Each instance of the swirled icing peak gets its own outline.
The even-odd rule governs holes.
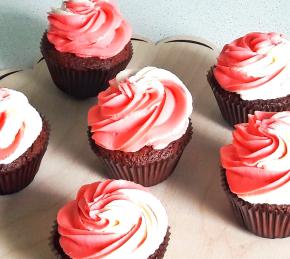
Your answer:
[[[290,179],[290,111],[277,113],[257,112],[253,115],[249,115],[249,122],[236,125],[233,134],[233,140],[232,144],[225,146],[221,148],[221,161],[222,165],[226,170],[226,175],[229,186],[232,192],[241,195],[256,195],[271,192],[280,188],[289,183]],[[288,198],[290,191],[288,187]],[[290,202],[290,197],[287,201]],[[280,203],[278,200],[276,203]]]
[[[22,155],[33,143],[36,139],[40,133],[42,129],[42,120],[40,116],[36,110],[30,105],[26,97],[22,93],[9,89],[4,88],[0,88],[0,164],[8,164],[12,162]]]
[[[98,97],[98,104],[90,109],[88,115],[88,124],[91,129],[92,137],[96,144],[110,150],[119,150],[127,152],[135,152],[146,146],[153,146],[154,149],[161,149],[166,147],[167,145],[183,136],[187,129],[189,122],[189,118],[192,112],[192,97],[188,90],[179,78],[170,72],[165,70],[152,67],[145,67],[137,73],[131,70],[126,70],[118,74],[116,78],[110,82],[110,87],[105,91],[100,93]]]
[[[65,205],[58,213],[57,219],[58,227],[58,231],[61,237],[60,244],[66,254],[73,258],[96,258],[117,259],[121,258],[136,259],[146,259],[156,251],[163,242],[165,236],[168,228],[168,220],[166,212],[161,203],[143,187],[134,183],[122,180],[108,180],[85,185],[78,192],[76,199]]]
[[[240,94],[241,98],[245,100],[268,99],[272,99],[284,97],[290,94],[290,41],[286,39],[284,35],[276,33],[266,33],[254,32],[246,35],[236,40],[229,44],[225,45],[218,59],[214,72],[215,77],[222,88],[228,91]]]
[[[103,59],[113,57],[123,50],[130,40],[132,34],[132,30],[128,23],[123,19],[116,5],[111,0],[67,0],[69,1],[64,1],[62,7],[57,9],[52,9],[48,17],[49,22],[48,39],[55,47],[59,51],[72,53],[80,57],[97,57]]]

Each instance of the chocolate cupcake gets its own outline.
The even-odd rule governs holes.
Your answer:
[[[218,58],[217,63],[208,73],[208,79],[224,119],[232,126],[238,123],[247,122],[248,118],[248,114],[254,114],[255,111],[277,112],[290,110],[290,46],[290,42],[283,35],[275,33],[257,33],[248,34],[240,38],[225,46]]]
[[[290,140],[289,136],[290,128],[290,111],[277,113],[261,112],[257,112],[253,115],[249,115],[249,122],[236,125],[233,134],[233,143],[221,148],[222,180],[224,189],[237,217],[244,227],[255,234],[262,237],[269,238],[279,238],[290,237],[290,156],[288,152],[290,148]]]
[[[131,59],[133,53],[131,41],[132,29],[128,24],[121,16],[118,9],[114,3],[110,1],[95,1],[91,0],[79,1],[68,0],[70,1],[64,1],[62,7],[51,11],[48,17],[49,25],[48,31],[44,33],[41,43],[41,51],[46,62],[52,78],[56,86],[66,93],[76,98],[85,98],[97,96],[98,93],[106,89],[108,85],[108,81],[116,76],[116,74],[125,68]]]
[[[192,98],[188,90],[178,77],[166,70],[150,67],[146,67],[138,72],[126,70],[118,74],[116,78],[110,82],[110,87],[98,95],[98,104],[91,108],[88,114],[89,140],[92,148],[96,155],[103,160],[108,169],[109,178],[130,180],[145,186],[155,185],[167,179],[173,172],[186,146],[190,141],[192,133],[191,123],[189,118],[192,112]]]
[[[60,258],[119,258],[160,259],[164,257],[169,240],[169,235],[168,218],[165,210],[160,201],[151,194],[142,186],[122,180],[107,180],[103,182],[98,182],[82,186],[78,192],[76,199],[67,203],[64,207],[59,210],[57,217],[57,223],[52,232],[51,243],[54,252]]]
[[[0,195],[15,193],[23,189],[32,182],[38,170],[44,154],[47,148],[49,136],[49,128],[48,123],[29,103],[26,97],[21,93],[10,89],[0,88],[0,172]]]

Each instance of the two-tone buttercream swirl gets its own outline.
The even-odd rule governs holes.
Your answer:
[[[121,258],[136,259],[146,259],[156,251],[163,242],[167,232],[168,226],[168,220],[166,212],[159,200],[158,200],[143,187],[134,183],[122,180],[107,180],[103,182],[98,182],[83,186],[78,193],[76,199],[65,205],[58,213],[57,220],[60,237],[60,244],[65,253],[72,258],[96,258],[117,259]]]
[[[49,28],[47,36],[49,41],[53,44],[58,51],[72,53],[79,57],[97,57],[103,59],[109,58],[114,56],[121,52],[130,40],[132,34],[132,30],[130,26],[122,17],[117,7],[112,1],[106,0],[67,0],[69,1],[64,1],[62,7],[57,9],[53,9],[49,14],[48,18],[49,22]]]
[[[155,149],[162,149],[172,142],[183,136],[187,129],[189,124],[189,118],[192,112],[192,99],[191,95],[186,87],[179,78],[170,72],[165,70],[152,67],[147,67],[136,73],[131,70],[126,70],[118,74],[116,78],[110,82],[109,88],[105,91],[100,93],[98,97],[98,104],[90,109],[88,115],[88,124],[91,130],[92,138],[96,144],[110,150],[118,150],[126,152],[135,152],[146,146],[151,146]]]
[[[290,204],[290,111],[277,113],[261,112],[257,112],[253,115],[249,115],[249,122],[236,125],[233,134],[233,140],[232,144],[222,147],[220,152],[222,165],[226,170],[226,175],[227,181],[232,192],[236,194],[243,199],[253,203]]]
[[[221,87],[230,92],[234,92],[240,95],[243,100],[254,100],[261,99],[266,100],[284,97],[290,94],[290,41],[286,39],[284,35],[276,33],[265,33],[255,32],[246,35],[225,46],[218,58],[216,66],[214,70],[214,75]]]
[[[23,154],[33,143],[39,135],[42,129],[42,120],[38,112],[29,104],[28,100],[22,93],[9,89],[4,88],[0,88],[0,164],[9,164],[15,160]]]

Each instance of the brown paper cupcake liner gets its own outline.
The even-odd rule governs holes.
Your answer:
[[[153,186],[166,180],[173,172],[177,165],[182,154],[182,153],[177,156],[174,156],[164,160],[162,160],[145,165],[129,166],[120,164],[110,160],[100,157],[105,164],[108,170],[108,174],[109,178],[118,179],[122,179],[135,182],[144,186],[147,187]]]
[[[52,62],[46,58],[46,63],[50,72],[52,78],[55,84],[59,89],[73,97],[80,99],[88,98],[97,96],[99,92],[104,91],[108,86],[109,80],[113,79],[118,73],[126,68],[130,60],[130,58],[114,66],[107,70],[105,69],[94,69],[83,71],[65,67]]]
[[[38,171],[43,157],[46,151],[48,145],[49,127],[48,122],[43,118],[43,125],[44,123],[43,129],[48,132],[45,132],[47,137],[42,146],[39,152],[30,157],[23,163],[20,162],[20,166],[11,167],[6,172],[0,172],[0,195],[5,195],[14,193],[19,191],[23,189],[29,185],[33,180]],[[25,154],[21,155],[25,157]]]
[[[240,198],[235,194],[230,191],[226,178],[225,169],[221,167],[221,172],[222,186],[226,193],[235,214],[237,218],[241,225],[251,232],[258,236],[266,238],[283,238],[290,237],[290,205],[283,205],[261,204],[252,204]]]
[[[52,228],[50,237],[49,238],[49,246],[50,246],[53,253],[56,257],[56,258],[63,259],[70,259],[70,257],[64,253],[63,249],[61,247],[59,242],[60,236],[57,229],[57,222],[55,222]],[[164,258],[170,238],[170,228],[169,226],[165,237],[163,242],[155,252],[155,253],[148,258],[149,259],[160,259]]]
[[[94,97],[98,95],[98,93],[104,90],[108,87],[109,80],[113,79],[120,71],[124,70],[132,58],[133,52],[132,42],[129,42],[122,51],[115,56],[107,59],[102,59],[90,57],[85,58],[81,58],[71,53],[61,52],[57,51],[54,45],[49,40],[47,36],[47,31],[45,31],[41,40],[40,47],[41,52],[46,62],[53,81],[58,88],[69,95],[78,99],[82,99],[90,97]]]
[[[249,101],[241,99],[239,94],[234,93],[225,91],[218,83],[214,77],[212,68],[208,73],[207,78],[215,97],[223,117],[231,126],[240,123],[248,122],[248,114],[254,114],[255,111],[278,112],[290,110],[290,96],[286,96],[286,97],[268,100],[257,100]]]
[[[92,138],[90,127],[87,131],[90,145],[95,154],[103,161],[106,166],[109,178],[118,179],[123,179],[137,183],[147,187],[153,186],[160,183],[168,178],[174,171],[182,155],[185,148],[189,142],[192,136],[192,125],[190,120],[189,125],[186,132],[181,138],[170,143],[166,148],[159,150],[155,150],[151,147],[146,146],[136,152],[111,151],[96,145]]]

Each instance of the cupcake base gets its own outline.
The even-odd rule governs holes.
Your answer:
[[[52,229],[51,234],[51,236],[49,242],[52,250],[56,257],[60,259],[70,259],[70,257],[64,253],[63,249],[61,247],[59,242],[60,236],[57,230],[57,222],[55,222]],[[167,249],[168,244],[170,239],[170,228],[168,228],[167,233],[165,237],[163,242],[155,252],[154,254],[147,258],[150,259],[160,259],[164,258],[165,253]]]
[[[170,157],[170,158],[151,163],[147,165],[133,166],[129,166],[122,164],[100,157],[105,164],[108,170],[108,177],[115,179],[123,179],[137,183],[147,187],[153,186],[166,180],[173,172],[177,165],[182,154],[182,153],[178,155]]]
[[[248,122],[248,114],[254,114],[255,111],[278,112],[290,110],[290,95],[285,97],[267,100],[261,100],[261,99],[250,101],[244,100],[240,98],[240,95],[235,93],[224,90],[219,84],[215,78],[213,72],[214,67],[208,72],[207,77],[208,81],[211,87],[223,117],[228,123],[229,125],[233,126],[236,124]]]
[[[275,238],[283,238],[290,237],[290,205],[283,205],[261,204],[252,204],[240,198],[235,194],[230,191],[226,178],[225,169],[221,167],[222,186],[226,193],[232,207],[235,215],[241,224],[245,228],[256,235],[261,237],[274,239]]]
[[[59,89],[73,97],[80,99],[97,96],[99,92],[105,90],[108,86],[109,80],[113,79],[118,73],[126,68],[132,57],[133,51],[132,43],[130,41],[121,52],[112,58],[102,59],[95,57],[82,58],[70,53],[62,53],[56,50],[54,46],[48,41],[47,33],[45,33],[41,42],[41,51],[47,65],[53,81]]]
[[[17,159],[11,163],[6,165],[0,165],[0,195],[5,195],[14,193],[19,191],[23,189],[29,185],[33,180],[35,176],[39,169],[41,161],[47,148],[49,136],[49,125],[47,121],[43,118],[43,125],[41,133],[29,149],[22,155]]]
[[[151,147],[147,146],[136,152],[132,152],[112,151],[96,145],[92,138],[92,134],[89,128],[88,132],[90,145],[95,154],[103,161],[107,168],[109,178],[118,179],[123,179],[137,183],[147,187],[155,185],[167,179],[173,172],[186,146],[190,141],[192,134],[192,126],[190,122],[186,133],[179,139],[169,144],[166,148],[159,150],[155,150]]]

